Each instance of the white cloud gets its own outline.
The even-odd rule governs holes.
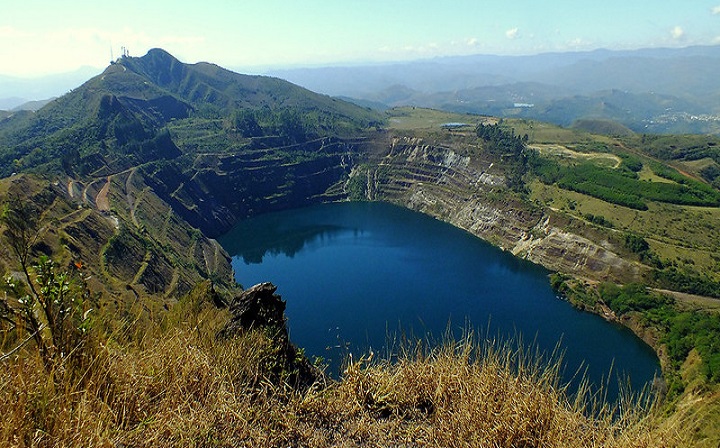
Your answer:
[[[683,28],[679,26],[675,26],[671,31],[672,38],[676,40],[682,39],[685,35]]]
[[[18,29],[14,27],[10,26],[0,26],[0,39],[21,39],[25,38],[32,37],[32,34]]]
[[[201,36],[185,36],[169,35],[160,37],[160,44],[174,44],[191,45],[204,44],[206,41],[205,37]]]
[[[720,6],[716,6],[712,8],[711,7],[711,11],[713,15],[720,15]]]
[[[403,53],[410,54],[425,55],[437,53],[441,48],[439,44],[434,42],[430,42],[422,45],[406,45],[400,48]]]
[[[506,31],[505,34],[508,39],[516,39],[519,35],[519,29],[516,27]]]
[[[127,47],[133,56],[141,56],[150,48],[162,46],[180,57],[190,55],[205,42],[203,37],[166,34],[153,35],[127,27],[110,31],[94,27],[76,28],[65,28],[33,33],[7,26],[0,26],[0,52],[3,56],[0,60],[0,73],[18,76],[31,76],[70,71],[82,66],[105,67],[110,61],[110,48],[112,44],[115,56],[120,55],[120,45]]]
[[[565,48],[570,49],[574,51],[578,51],[586,49],[592,48],[593,45],[591,41],[586,40],[580,37],[576,37],[566,42]]]
[[[466,42],[467,46],[473,47],[478,45],[479,41],[477,38],[473,37],[474,38],[469,38]]]

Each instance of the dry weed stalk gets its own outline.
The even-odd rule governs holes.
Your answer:
[[[15,358],[0,375],[0,405],[5,410],[0,429],[0,446],[134,446],[241,446],[264,447],[287,446],[328,447],[334,446],[541,447],[645,447],[679,446],[678,440],[671,432],[653,427],[648,408],[638,400],[621,403],[618,408],[594,405],[586,387],[573,398],[559,385],[557,364],[545,362],[514,344],[479,343],[468,337],[433,348],[418,343],[401,350],[396,362],[364,359],[348,364],[341,381],[301,393],[271,381],[266,373],[275,353],[270,341],[260,330],[229,341],[218,342],[210,329],[217,328],[217,316],[202,312],[195,317],[147,329],[145,339],[126,342],[118,334],[92,346],[93,351],[83,370],[72,375],[74,382],[48,382],[40,357],[28,354]]]

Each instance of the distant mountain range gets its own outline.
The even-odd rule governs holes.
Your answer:
[[[80,85],[90,78],[98,74],[102,69],[90,67],[83,67],[75,71],[53,75],[31,78],[25,78],[0,75],[0,110],[11,110],[20,108],[29,110],[33,110],[34,104],[26,105],[26,103],[42,101],[60,96]]]
[[[528,56],[502,56],[482,55],[447,57],[409,62],[356,66],[309,68],[272,71],[269,75],[284,79],[313,91],[342,98],[362,106],[379,110],[396,106],[416,106],[436,108],[456,112],[536,119],[569,127],[578,120],[595,119],[614,121],[638,133],[681,133],[720,134],[720,46],[696,46],[676,49],[647,49],[627,51],[598,50],[586,52],[551,53]],[[98,69],[86,67],[75,72],[34,79],[23,79],[0,76],[0,111],[37,110],[50,98],[66,93],[97,73]]]
[[[405,63],[359,66],[312,68],[276,71],[271,74],[318,92],[350,98],[365,106],[382,107],[409,105],[438,108],[453,111],[512,117],[534,118],[566,126],[580,119],[604,119],[617,121],[637,132],[668,133],[720,133],[720,46],[699,46],[677,49],[650,49],[630,51],[599,50],[588,52],[550,53],[531,56],[489,56],[483,55],[439,58]]]

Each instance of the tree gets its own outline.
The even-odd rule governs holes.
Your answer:
[[[307,138],[307,132],[305,124],[301,115],[296,109],[284,109],[278,114],[279,130],[280,135],[286,138],[292,143],[299,143],[304,142]]]
[[[256,115],[252,110],[242,109],[243,110],[236,111],[234,115],[234,124],[235,128],[242,136],[247,138],[254,137],[259,137],[263,135],[263,129],[259,124]]]
[[[32,249],[39,239],[42,231],[38,212],[31,203],[16,197],[3,206],[0,222],[4,227],[3,236],[16,257],[24,279],[11,275],[6,275],[2,288],[4,293],[0,297],[0,330],[15,341],[15,347],[0,357],[4,360],[30,341],[34,342],[47,370],[51,370],[78,350],[87,332],[89,312],[92,301],[81,271],[82,265],[78,262],[75,272],[58,270],[55,262],[46,256],[41,256],[34,264],[30,264]]]
[[[31,203],[23,200],[18,196],[14,196],[3,207],[0,216],[0,224],[4,225],[5,229],[3,234],[9,245],[16,256],[27,279],[29,280],[29,276],[27,268],[31,248],[37,241],[40,235],[39,212]]]
[[[631,251],[637,254],[642,255],[650,250],[650,247],[648,243],[644,238],[639,235],[631,233],[627,233],[625,236],[625,246]]]

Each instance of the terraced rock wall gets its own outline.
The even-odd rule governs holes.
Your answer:
[[[283,151],[278,148],[251,150],[235,153],[199,154],[193,159],[191,168],[184,170],[176,163],[163,165],[160,169],[153,167],[144,171],[144,177],[155,193],[172,206],[173,210],[195,227],[199,228],[207,235],[215,237],[229,230],[237,220],[258,214],[344,198],[344,191],[336,188],[334,193],[331,187],[344,181],[349,173],[355,157],[349,145],[343,142],[322,139],[289,151]]]
[[[93,264],[108,283],[132,291],[164,297],[176,297],[187,292],[200,280],[212,278],[222,283],[231,281],[232,271],[228,256],[216,241],[209,239],[193,228],[154,192],[143,172],[144,167],[135,167],[109,176],[83,182],[72,180],[67,181],[67,199],[90,209],[94,212],[77,224],[78,229],[69,228],[80,235],[76,240],[78,245],[95,244],[93,249],[79,251],[87,257],[88,253],[99,257]],[[110,228],[108,232],[98,232],[103,228]]]
[[[370,200],[383,200],[398,204],[430,215],[459,227],[507,251],[553,270],[598,280],[611,279],[618,281],[636,281],[644,272],[643,267],[617,256],[614,245],[601,239],[589,229],[584,229],[584,223],[568,223],[567,218],[532,205],[503,190],[505,178],[489,159],[483,162],[482,157],[472,157],[454,149],[425,143],[422,139],[403,137],[391,140],[387,152],[374,163],[358,167],[351,172],[355,182],[363,184],[365,197]]]

